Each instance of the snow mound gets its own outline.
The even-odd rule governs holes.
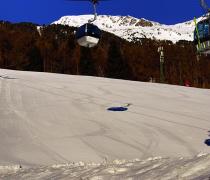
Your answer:
[[[45,166],[19,169],[19,171],[9,172],[0,172],[0,179],[4,180],[9,179],[23,180],[30,179],[42,180],[47,179],[68,179],[75,180],[79,179],[98,180],[98,179],[105,180],[111,179],[115,180],[122,179],[145,179],[143,180],[152,179],[160,180],[183,179],[197,179],[208,180],[210,177],[210,155],[205,155],[201,156],[196,156],[192,158],[176,158],[172,159],[168,158],[153,157],[146,160],[133,160],[129,161],[123,160],[116,160],[112,162],[108,162],[105,164],[83,163],[85,162],[49,166]]]
[[[15,173],[21,169],[21,166],[19,165],[12,165],[8,166],[0,166],[0,174],[10,173],[14,173],[15,171]]]

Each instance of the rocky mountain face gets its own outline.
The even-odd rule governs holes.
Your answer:
[[[24,23],[14,24],[7,22],[0,22],[0,68],[19,70],[50,72],[78,75],[85,75],[141,81],[147,81],[160,82],[160,57],[157,50],[159,46],[163,46],[165,55],[164,70],[164,83],[183,85],[187,82],[190,86],[199,87],[210,88],[210,57],[201,56],[198,61],[194,44],[190,41],[192,38],[189,30],[180,28],[184,26],[192,29],[192,23],[190,22],[178,25],[167,26],[145,20],[128,17],[118,17],[106,16],[106,21],[99,21],[104,16],[99,16],[98,20],[101,24],[99,27],[103,26],[102,37],[98,45],[94,48],[89,49],[81,47],[76,43],[74,32],[78,26],[90,19],[93,16],[82,16],[77,19],[62,18],[63,24],[56,22],[48,26],[39,26],[29,23]],[[138,34],[144,30],[145,34]],[[75,23],[70,26],[69,22]],[[174,31],[169,32],[170,28]],[[154,36],[155,32],[158,36]],[[161,28],[158,31],[157,27]],[[187,32],[182,34],[180,32]]]

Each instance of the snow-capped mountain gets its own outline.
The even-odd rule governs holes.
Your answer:
[[[160,40],[169,40],[175,43],[180,40],[194,41],[193,40],[193,33],[195,25],[194,24],[193,20],[191,21],[186,22],[173,25],[168,25],[162,24],[144,19],[144,18],[139,19],[129,16],[118,16],[100,15],[96,21],[94,22],[99,28],[103,30],[114,34],[129,41],[132,41],[139,38],[144,38]],[[82,15],[78,16],[66,16],[62,17],[57,21],[53,22],[53,24],[60,24],[67,25],[75,27],[78,27],[85,23],[87,23],[89,19],[93,18],[93,16],[91,15]]]

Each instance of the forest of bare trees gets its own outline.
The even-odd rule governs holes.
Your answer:
[[[78,75],[85,75],[105,77],[149,82],[152,78],[155,82],[160,82],[160,67],[159,54],[157,50],[160,45],[164,47],[165,57],[164,69],[165,83],[183,85],[188,81],[191,86],[197,87],[210,88],[210,57],[204,56],[197,58],[196,52],[193,42],[181,41],[175,44],[169,41],[156,41],[148,39],[140,39],[135,42],[128,42],[107,32],[103,32],[99,45],[91,49],[84,48],[77,45],[74,35],[75,28],[61,25],[52,25],[40,27],[31,23],[24,23],[14,24],[2,21],[0,24],[0,68],[29,71],[51,72]]]

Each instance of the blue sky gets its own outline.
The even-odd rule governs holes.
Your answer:
[[[144,18],[162,23],[168,24],[172,24],[192,19],[195,15],[197,17],[202,15],[204,12],[199,4],[199,0],[135,0],[109,0],[111,1],[101,2],[98,7],[98,14],[123,15],[130,15],[139,18],[143,17]],[[60,18],[61,16],[68,15],[88,14],[92,13],[92,5],[88,2],[76,2],[76,0],[71,2],[63,0],[1,0],[0,9],[0,20],[7,20],[13,22],[32,22],[40,24],[48,24]]]

